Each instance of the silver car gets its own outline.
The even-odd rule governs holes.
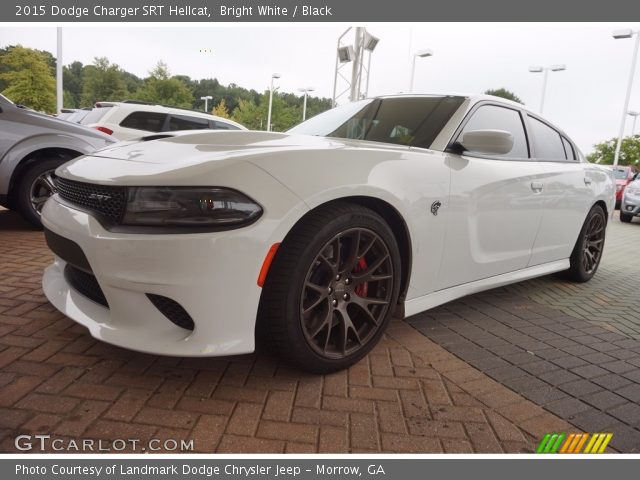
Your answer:
[[[622,200],[620,208],[620,220],[623,222],[630,222],[634,216],[640,216],[640,179],[638,175],[634,181],[627,185]]]
[[[45,202],[54,190],[52,175],[58,166],[80,155],[91,153],[115,142],[116,140],[96,130],[45,115],[15,104],[0,94],[0,205],[20,212],[24,218],[34,225],[40,227],[40,212]]]

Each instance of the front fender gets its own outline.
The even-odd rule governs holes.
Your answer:
[[[77,137],[61,134],[54,134],[46,133],[28,137],[23,139],[12,146],[0,160],[0,194],[8,194],[8,190],[13,173],[20,162],[29,155],[37,151],[45,149],[61,149],[74,151],[81,155],[91,153],[97,149],[107,145],[93,145],[87,141]]]

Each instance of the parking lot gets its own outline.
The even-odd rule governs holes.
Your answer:
[[[47,434],[64,439],[193,439],[197,452],[533,452],[540,438],[548,432],[575,431],[613,431],[612,449],[622,452],[640,452],[640,315],[637,308],[640,260],[633,248],[640,237],[640,225],[612,222],[601,269],[592,282],[576,286],[550,276],[464,298],[404,321],[395,320],[383,340],[367,358],[349,370],[324,377],[297,372],[264,353],[236,357],[195,359],[162,357],[131,352],[96,341],[85,330],[55,310],[44,298],[40,286],[42,269],[52,261],[41,232],[30,229],[15,213],[0,209],[0,452],[15,451],[14,437],[23,434]]]

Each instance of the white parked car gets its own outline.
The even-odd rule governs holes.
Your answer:
[[[244,126],[234,121],[203,112],[133,101],[124,102],[97,102],[94,108],[82,118],[80,123],[86,126],[97,129],[120,140],[130,140],[139,138],[150,133],[157,133],[174,131],[211,129],[216,130],[247,130]]]
[[[256,336],[265,339],[294,365],[314,372],[327,372],[347,367],[363,357],[380,339],[393,313],[412,315],[468,294],[558,271],[575,281],[588,281],[596,272],[602,253],[607,222],[614,209],[615,184],[609,169],[587,163],[567,135],[519,104],[488,96],[391,96],[354,102],[319,115],[285,133],[245,131],[183,133],[116,145],[68,163],[58,169],[58,193],[44,205],[43,220],[47,240],[56,258],[44,273],[43,290],[53,305],[106,342],[139,351],[181,356],[213,356],[253,352]]]

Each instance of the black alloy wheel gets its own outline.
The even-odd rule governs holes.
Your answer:
[[[593,215],[590,219],[585,233],[585,237],[583,245],[583,251],[582,258],[584,270],[586,274],[593,274],[597,268],[601,258],[604,244],[606,223],[604,217],[599,215]]]
[[[317,373],[326,373],[346,368],[361,359],[376,345],[389,323],[399,297],[401,270],[400,252],[393,232],[383,218],[373,211],[362,206],[340,202],[331,202],[312,211],[296,224],[281,244],[270,268],[262,293],[258,315],[257,332],[259,340],[273,348],[279,356],[298,368]]]
[[[570,258],[570,268],[560,275],[575,282],[585,282],[590,280],[595,274],[601,261],[604,249],[607,220],[606,214],[600,205],[595,205],[588,213],[582,227]]]
[[[342,359],[356,352],[370,341],[381,326],[390,306],[394,276],[390,251],[378,234],[368,228],[351,228],[337,234],[324,245],[308,269],[300,301],[300,321],[306,340],[316,353],[327,358]]]

